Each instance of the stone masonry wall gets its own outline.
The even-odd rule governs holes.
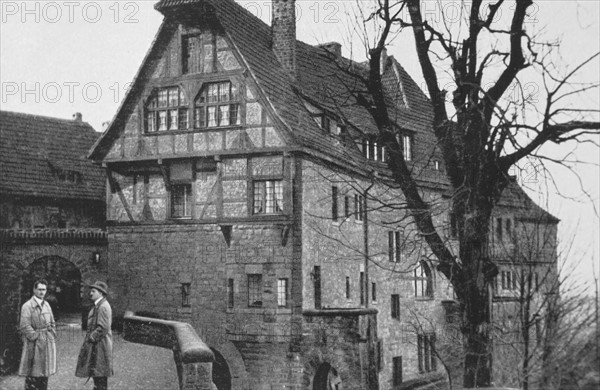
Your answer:
[[[73,264],[80,271],[82,283],[92,283],[97,280],[105,280],[108,272],[107,249],[106,244],[43,244],[37,245],[25,244],[13,244],[3,243],[0,247],[0,316],[2,320],[0,324],[0,351],[3,357],[7,359],[6,364],[2,369],[10,370],[14,364],[18,364],[21,341],[17,334],[17,330],[20,311],[20,306],[24,303],[21,298],[24,293],[22,284],[22,280],[30,265],[36,261],[45,257],[57,257]],[[91,261],[95,253],[100,253],[100,261],[97,265]]]
[[[369,281],[368,302],[361,302],[361,294],[366,299],[367,292],[361,292],[360,275],[365,272],[364,223],[356,214],[355,196],[364,192],[370,185],[369,181],[356,179],[308,161],[304,161],[303,174],[303,277],[305,281],[303,292],[303,306],[305,310],[315,308],[315,286],[314,266],[320,266],[321,288],[321,302],[323,309],[369,307],[377,310],[377,331],[382,344],[379,384],[382,389],[392,388],[393,371],[392,362],[394,357],[402,357],[403,367],[402,372],[404,381],[431,375],[419,372],[417,345],[417,334],[435,333],[440,344],[451,338],[444,337],[452,330],[446,329],[445,314],[441,301],[452,298],[452,290],[447,280],[435,270],[435,264],[426,246],[415,234],[416,230],[410,219],[401,208],[403,198],[398,191],[393,191],[378,184],[371,187],[367,199],[369,256],[368,267]],[[415,279],[413,270],[421,261],[426,261],[431,271],[432,297],[415,297]],[[446,202],[434,192],[423,194],[436,205],[434,220],[444,233],[447,229],[448,220]],[[389,254],[388,231],[400,231],[400,252],[399,261],[391,262]],[[391,318],[391,294],[399,295],[400,307],[399,318]],[[338,221],[332,221],[332,187],[337,187]],[[346,296],[347,280],[349,297]],[[443,368],[438,364],[437,372]]]

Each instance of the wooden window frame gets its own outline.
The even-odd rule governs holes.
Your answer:
[[[248,308],[259,308],[263,307],[263,287],[262,274],[247,274],[248,290]]]
[[[176,84],[171,86],[157,87],[153,89],[144,106],[144,111],[143,118],[145,134],[151,134],[162,133],[172,131],[190,130],[189,113],[189,102],[182,88]],[[176,101],[172,97],[176,93],[173,91],[177,91]],[[177,116],[176,119],[172,119],[175,112]],[[163,117],[164,119],[164,128],[163,125]]]
[[[241,105],[242,107],[241,84],[228,80],[205,83],[200,91],[194,100],[193,119],[192,127],[195,129],[208,129],[238,126],[242,125]],[[236,119],[232,122],[233,117]]]
[[[277,303],[279,308],[285,308],[289,307],[289,278],[279,278],[277,281]]]
[[[170,217],[172,219],[192,219],[193,199],[193,188],[192,183],[174,183],[170,185],[169,195]],[[180,198],[176,196],[176,189],[185,188],[183,195],[183,215],[178,215],[175,211],[176,206],[175,202]]]
[[[284,195],[283,190],[283,180],[279,179],[272,180],[272,179],[265,180],[252,180],[252,209],[253,215],[272,215],[283,214],[283,199]],[[260,186],[264,188],[259,188]]]
[[[394,230],[396,231],[388,231],[388,253],[389,261],[397,263],[401,262],[401,258],[400,235],[400,231]]]
[[[418,266],[414,269],[413,273],[414,279],[414,289],[415,297],[420,298],[434,298],[433,287],[433,277],[431,269],[425,261],[421,261]]]

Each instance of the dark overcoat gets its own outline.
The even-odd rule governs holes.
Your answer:
[[[41,306],[33,297],[23,305],[21,311],[19,330],[22,336],[23,344],[23,349],[18,373],[20,376],[41,377],[48,377],[56,372],[56,329],[55,322],[52,310],[48,302],[43,301]]]
[[[78,377],[108,377],[113,375],[112,342],[112,333],[111,329],[112,315],[112,310],[106,298],[102,298],[90,311],[88,315],[87,326],[87,333],[79,355],[75,375]]]

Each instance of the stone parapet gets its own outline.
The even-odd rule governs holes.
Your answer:
[[[125,340],[136,343],[172,349],[179,379],[179,389],[184,390],[217,390],[212,381],[212,363],[214,359],[214,354],[210,349],[200,338],[190,324],[183,322],[173,321],[137,316],[133,312],[127,311],[124,317],[124,334]]]

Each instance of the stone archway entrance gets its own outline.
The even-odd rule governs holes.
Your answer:
[[[230,371],[229,366],[226,361],[222,354],[215,349],[211,348],[212,352],[214,353],[215,359],[213,363],[212,370],[212,379],[214,383],[218,390],[230,390],[233,388],[231,386],[232,380]]]
[[[328,363],[322,363],[317,370],[313,382],[313,390],[342,390],[342,382],[338,374],[337,370]]]
[[[32,287],[35,280],[44,278],[48,281],[48,291],[46,297],[52,308],[56,320],[69,314],[70,316],[80,315],[81,309],[81,272],[73,263],[59,256],[45,256],[36,260],[29,265],[23,274],[21,282],[22,287],[21,290],[22,294],[21,299],[22,304],[32,296]]]

